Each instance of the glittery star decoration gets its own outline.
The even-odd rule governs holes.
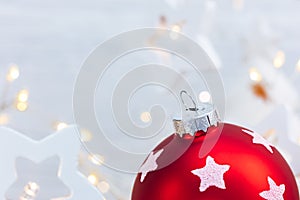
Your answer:
[[[25,158],[21,157],[16,159],[16,167],[17,179],[10,187],[7,191],[6,196],[7,199],[33,199],[38,200],[58,198],[66,198],[70,196],[71,192],[69,188],[59,179],[60,174],[59,173],[60,161],[58,156],[54,156],[39,163],[35,163]]]
[[[272,144],[265,139],[260,135],[254,132],[253,132],[243,129],[242,131],[253,137],[252,143],[253,142],[255,144],[259,144],[264,146],[266,149],[272,153],[273,153],[272,146],[271,148]]]
[[[35,141],[20,133],[8,128],[0,127],[1,138],[0,143],[2,150],[0,153],[1,160],[0,171],[0,198],[4,198],[7,194],[8,196],[16,179],[18,181],[15,170],[15,164],[17,160],[17,173],[21,170],[19,164],[20,159],[15,159],[21,157],[32,160],[30,161],[25,161],[25,166],[36,165],[37,169],[33,171],[28,180],[33,181],[28,183],[22,182],[22,186],[25,190],[30,191],[30,195],[36,195],[45,194],[43,190],[47,190],[49,196],[40,199],[51,199],[52,193],[57,192],[55,186],[55,191],[51,191],[51,184],[46,188],[42,185],[40,185],[39,178],[35,180],[30,180],[42,174],[42,167],[48,163],[48,159],[53,157],[53,169],[47,168],[43,178],[52,178],[55,171],[57,172],[57,155],[60,161],[59,170],[59,178],[71,191],[71,195],[67,199],[82,199],[97,200],[101,199],[101,195],[97,189],[91,185],[85,177],[77,170],[78,160],[78,154],[81,148],[81,143],[78,137],[77,129],[71,126],[51,135],[40,141]],[[33,175],[34,171],[38,174]],[[17,200],[21,198],[13,198]],[[59,181],[57,183],[61,185]],[[25,175],[20,177],[25,177]],[[62,194],[63,192],[58,193]]]
[[[162,154],[163,150],[163,149],[160,150],[156,152],[157,153],[151,152],[148,157],[144,163],[140,168],[139,172],[142,173],[140,180],[140,182],[143,182],[149,172],[154,171],[158,168],[157,160],[160,155]]]
[[[276,184],[272,178],[268,177],[268,181],[270,188],[268,191],[264,191],[259,194],[261,197],[267,200],[284,200],[283,195],[285,191],[285,186],[286,185],[282,184],[278,186]]]
[[[220,165],[216,163],[212,157],[208,156],[206,160],[206,166],[202,168],[193,170],[190,172],[192,173],[200,178],[200,186],[199,188],[200,192],[203,192],[210,187],[213,186],[217,187],[221,189],[226,189],[224,178],[224,173],[228,171],[230,167],[229,165]]]

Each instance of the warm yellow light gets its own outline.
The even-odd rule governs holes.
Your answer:
[[[181,32],[181,27],[178,25],[173,25],[171,28],[172,31],[170,33],[170,38],[174,40],[178,39],[179,35],[180,30]]]
[[[35,191],[37,191],[39,189],[39,185],[37,183],[33,182],[29,182],[28,185],[30,189],[30,190]]]
[[[57,122],[55,127],[57,131],[61,130],[69,126],[68,125],[68,124],[64,122]]]
[[[17,100],[20,102],[26,102],[28,99],[29,95],[29,91],[25,89],[23,90],[22,90],[18,93]]]
[[[300,146],[300,136],[298,139],[298,143]]]
[[[300,71],[300,59],[299,59],[296,65],[296,69],[299,73]]]
[[[18,66],[14,64],[13,63],[10,67],[6,77],[7,80],[11,82],[15,80],[19,77],[20,74]]]
[[[173,25],[172,27],[172,31],[176,32],[180,32],[181,28],[179,25]]]
[[[18,111],[23,112],[27,110],[28,108],[28,103],[26,102],[17,102],[16,106],[17,110],[20,110]]]
[[[88,177],[88,180],[91,184],[96,185],[97,185],[98,181],[98,177],[94,174],[90,174]]]
[[[38,184],[34,182],[29,182],[24,188],[24,194],[32,198],[33,197],[35,197],[38,192],[40,188]]]
[[[104,157],[100,155],[96,154],[93,154],[88,157],[91,162],[96,165],[100,165],[99,166],[103,164],[104,162]]]
[[[203,103],[205,103],[210,102],[211,96],[209,92],[207,91],[202,91],[199,95],[199,100]]]
[[[249,76],[252,81],[259,82],[262,80],[262,76],[259,71],[255,68],[250,68],[249,71]]]
[[[243,9],[244,7],[244,0],[233,0],[232,4],[233,2],[233,7],[234,9],[239,11]]]
[[[89,130],[85,129],[81,129],[80,132],[81,137],[81,141],[86,142],[90,141],[92,138],[92,134]]]
[[[106,181],[102,181],[98,183],[100,184],[97,185],[97,187],[102,193],[107,193],[109,191],[110,187],[110,186]]]
[[[273,64],[275,68],[279,68],[282,67],[285,62],[285,55],[283,51],[278,51],[273,61]]]
[[[267,139],[268,139],[276,134],[276,130],[274,129],[270,129],[266,131],[263,135],[264,138]]]
[[[140,116],[141,121],[144,121],[142,122],[147,123],[151,121],[151,114],[148,112],[142,112]]]
[[[9,120],[9,118],[7,114],[1,114],[0,117],[0,125],[4,125],[8,124]]]

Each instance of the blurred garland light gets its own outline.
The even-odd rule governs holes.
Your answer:
[[[250,68],[249,71],[249,76],[252,81],[258,82],[262,81],[262,76],[260,72],[255,68],[253,67],[254,68]]]
[[[276,137],[276,130],[274,129],[270,129],[266,131],[263,135],[264,138],[272,143],[274,143],[276,138],[275,135]]]
[[[97,188],[103,193],[107,193],[109,191],[110,187],[109,183],[106,182],[106,181],[102,181],[98,183]]]
[[[9,118],[7,114],[1,114],[0,117],[0,125],[7,125],[9,121]]]
[[[170,38],[174,40],[178,39],[179,35],[179,33],[181,30],[181,26],[177,24],[173,25],[171,28],[172,32],[170,32]]]
[[[24,191],[20,198],[20,200],[31,200],[35,199],[36,196],[40,188],[38,184],[34,182],[30,182],[24,187]]]
[[[244,6],[244,0],[232,0],[232,4],[234,9],[238,11],[239,11],[243,10]]]
[[[88,158],[93,164],[101,166],[99,165],[102,165],[104,162],[104,157],[100,155],[96,154],[92,154],[91,156],[90,154]]]
[[[269,100],[269,97],[268,92],[265,86],[262,82],[263,78],[260,72],[254,67],[253,67],[249,69],[249,78],[255,83],[251,84],[252,93],[253,91],[254,95],[260,98],[265,101]]]
[[[146,123],[150,122],[152,118],[151,119],[151,114],[148,112],[142,112],[140,116],[141,121],[145,123]]]
[[[20,102],[27,102],[29,95],[29,91],[25,89],[23,90],[22,90],[18,93],[17,100]]]
[[[210,102],[211,98],[211,96],[209,92],[207,91],[202,91],[201,93],[200,91],[199,98],[200,102],[205,103],[206,103]]]
[[[20,74],[18,66],[16,64],[12,64],[10,67],[6,77],[7,81],[12,82],[17,79],[18,79]]]
[[[18,111],[22,112],[26,111],[28,107],[28,103],[26,102],[17,102],[16,106],[17,110],[20,110]]]
[[[64,122],[59,122],[59,121],[55,123],[54,124],[54,128],[58,131],[63,129],[69,126],[68,125],[68,124]]]
[[[282,67],[285,62],[285,53],[282,51],[278,51],[276,54],[276,55],[273,61],[273,64],[275,68],[279,68]]]
[[[91,132],[89,130],[85,129],[81,129],[80,132],[80,138],[82,142],[87,142],[91,141],[93,136]]]
[[[27,101],[28,97],[28,92],[26,97],[23,95],[21,98],[25,101],[20,102],[18,99],[19,97],[17,95],[16,99],[11,100],[8,102],[7,103],[6,99],[10,99],[8,96],[10,88],[10,84],[14,81],[19,78],[20,74],[19,67],[15,64],[11,64],[6,75],[6,79],[2,96],[2,100],[0,102],[0,110],[3,111],[9,108],[14,107],[18,110],[21,111],[25,111],[28,107]],[[6,117],[4,115],[2,116],[1,117],[0,124],[3,125],[7,124],[8,121]]]
[[[96,185],[98,184],[98,177],[94,174],[90,174],[87,179],[88,179],[88,180],[91,184]]]
[[[20,91],[19,92],[16,99],[16,106],[17,110],[20,110],[18,111],[23,112],[27,110],[28,106],[28,101],[27,103],[29,96],[29,91],[25,89],[24,89]]]

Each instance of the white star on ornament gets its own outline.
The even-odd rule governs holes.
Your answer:
[[[260,135],[254,132],[253,132],[243,129],[243,133],[244,132],[252,136],[253,138],[253,140],[252,140],[254,144],[259,144],[263,145],[266,149],[272,153],[273,153],[272,147],[270,146],[274,146],[272,144],[265,139]]]
[[[149,172],[154,171],[158,168],[157,160],[159,156],[160,156],[164,149],[162,149],[158,151],[154,154],[154,152],[151,152],[148,157],[146,161],[144,163],[140,168],[139,172],[142,173],[140,180],[140,182],[143,182]]]
[[[191,171],[194,175],[198,176],[201,180],[199,189],[201,193],[211,186],[213,186],[217,187],[221,189],[226,189],[224,178],[224,173],[228,171],[230,167],[229,165],[220,165],[216,163],[212,157],[208,156],[206,160],[206,166],[200,169],[196,169]]]
[[[259,194],[261,197],[267,200],[284,200],[283,195],[285,191],[285,186],[286,185],[282,184],[279,186],[277,186],[273,179],[269,177],[268,176],[268,181],[270,188],[270,190],[268,191],[264,191]]]

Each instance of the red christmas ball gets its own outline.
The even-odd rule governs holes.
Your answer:
[[[199,131],[193,136],[186,134],[182,136],[178,134],[173,134],[157,146],[149,155],[141,167],[140,172],[137,176],[132,193],[132,200],[222,200],[226,199],[253,200],[299,200],[299,194],[295,178],[290,168],[285,160],[277,150],[267,141],[262,136],[247,129],[234,125],[223,123],[218,123],[218,125],[209,127],[207,132]],[[173,158],[177,156],[177,160]]]

